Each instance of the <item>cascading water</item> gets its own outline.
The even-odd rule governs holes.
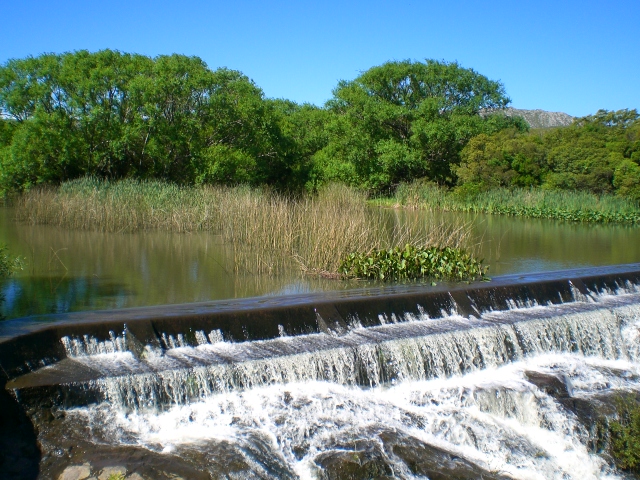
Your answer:
[[[625,392],[640,392],[640,292],[630,283],[619,291],[586,292],[575,288],[573,302],[539,306],[537,302],[513,303],[510,310],[490,311],[466,318],[450,310],[438,319],[424,313],[381,316],[377,325],[364,327],[354,318],[346,330],[288,336],[281,325],[279,338],[240,342],[226,341],[222,330],[196,330],[189,335],[159,334],[160,343],[142,346],[126,331],[100,341],[90,336],[61,338],[68,359],[23,376],[18,383],[8,385],[27,398],[29,389],[42,388],[48,378],[73,366],[87,378],[54,387],[73,390],[74,403],[51,410],[53,428],[43,428],[39,439],[46,454],[43,471],[58,473],[64,465],[90,462],[95,473],[110,461],[123,464],[147,478],[474,478],[563,479],[618,478],[619,474],[601,446],[601,419],[613,411],[614,398]],[[62,431],[66,447],[54,445]],[[81,444],[80,453],[67,448]]]

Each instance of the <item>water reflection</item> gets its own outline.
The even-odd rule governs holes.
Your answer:
[[[474,223],[474,230],[486,240],[482,243],[481,253],[490,265],[494,274],[551,270],[579,267],[628,263],[640,261],[640,228],[618,225],[589,225],[537,219],[525,220],[494,216],[477,217]]]
[[[295,267],[274,276],[252,274],[256,262],[276,262],[281,260],[241,254],[222,244],[217,236],[208,233],[186,234],[151,232],[132,234],[108,234],[80,231],[68,231],[52,227],[14,224],[12,209],[0,208],[0,243],[8,243],[13,254],[27,257],[27,268],[11,279],[0,283],[0,295],[6,298],[0,302],[0,314],[10,318],[45,313],[179,303],[263,295],[277,295],[349,288],[363,284],[302,277]],[[420,221],[426,224],[443,219],[450,224],[458,224],[462,221],[471,222],[474,236],[481,240],[478,246],[478,253],[490,267],[490,275],[560,269],[582,266],[640,262],[640,227],[586,225],[540,220],[526,220],[508,217],[437,214],[424,212],[388,210],[391,222]]]
[[[62,313],[78,309],[100,309],[126,306],[128,302],[128,297],[132,295],[125,284],[93,277],[80,277],[34,276],[17,278],[6,281],[2,287],[2,294],[4,302],[0,309],[14,317],[18,317],[42,314]]]
[[[640,258],[640,228],[621,225],[584,224],[538,219],[523,219],[514,217],[450,213],[434,213],[398,210],[391,213],[399,223],[420,217],[425,223],[441,219],[449,223],[465,221],[471,224],[472,236],[478,240],[476,252],[489,265],[491,275],[564,269],[569,268],[639,262]]]
[[[221,244],[219,237],[208,233],[180,234],[153,232],[130,234],[106,234],[82,231],[70,231],[48,226],[33,226],[14,223],[12,209],[0,208],[0,243],[9,244],[12,254],[26,257],[26,269],[0,285],[0,291],[6,298],[4,304],[0,305],[0,313],[9,318],[45,313],[192,302],[272,294],[299,293],[315,290],[349,288],[355,284],[301,277],[297,269],[291,268],[279,275],[272,276],[252,274],[256,262],[275,262],[279,259],[248,255]]]

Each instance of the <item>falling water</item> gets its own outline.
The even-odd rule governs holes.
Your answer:
[[[7,384],[31,410],[34,424],[38,424],[43,471],[54,477],[69,463],[120,461],[147,478],[170,476],[185,478],[464,478],[573,479],[618,478],[619,474],[602,443],[602,420],[615,415],[615,401],[622,395],[640,393],[640,289],[631,281],[590,292],[579,280],[562,294],[547,305],[526,295],[500,301],[504,310],[459,307],[455,293],[430,310],[389,311],[362,321],[355,315],[332,327],[316,312],[319,328],[315,333],[288,335],[284,324],[263,340],[233,341],[227,329],[154,332],[157,338],[145,346],[126,328],[101,339],[88,335],[61,337],[66,358],[26,373]],[[46,396],[56,399],[49,410],[37,408]]]
[[[190,345],[183,336],[162,335],[162,345],[130,349],[126,332],[101,342],[89,337],[62,339],[68,356],[99,375],[85,387],[99,392],[101,402],[65,410],[66,422],[90,432],[91,441],[99,445],[127,445],[190,462],[211,475],[232,478],[337,478],[354,469],[354,475],[417,478],[436,475],[458,475],[462,478],[582,479],[616,477],[610,463],[594,450],[594,429],[569,402],[596,402],[611,392],[640,391],[640,295],[634,286],[621,294],[582,295],[577,302],[557,305],[513,305],[513,309],[464,318],[454,313],[435,320],[425,315],[381,319],[379,326],[364,328],[356,323],[343,335],[321,333],[288,337],[282,328],[280,338],[249,342],[227,342],[220,330],[195,332],[195,345]],[[560,391],[550,391],[547,384],[559,386]]]

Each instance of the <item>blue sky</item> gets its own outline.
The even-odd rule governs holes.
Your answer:
[[[565,112],[578,117],[601,109],[640,108],[640,0],[583,1],[416,1],[300,1],[296,2],[243,0],[163,2],[159,1],[113,0],[109,2],[20,0],[4,3],[0,61],[48,52],[112,49],[152,56],[174,53],[200,56],[212,69],[223,66],[242,71],[264,90],[264,95],[323,105],[340,79],[353,79],[363,70],[390,60],[422,60],[426,58],[453,61],[503,83],[514,107]]]

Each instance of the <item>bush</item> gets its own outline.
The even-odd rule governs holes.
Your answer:
[[[20,257],[14,257],[9,254],[8,248],[4,245],[0,245],[0,278],[5,278],[11,276],[14,272],[18,270],[22,270],[24,265],[24,260]]]
[[[482,260],[477,260],[464,250],[450,247],[418,247],[408,244],[403,248],[397,247],[393,249],[372,251],[368,253],[352,253],[343,260],[339,268],[339,273],[349,278],[364,278],[390,281],[407,279],[430,278],[441,280],[470,280],[481,279],[486,275],[487,267],[482,267]]]
[[[623,160],[615,170],[613,182],[617,189],[617,193],[621,196],[630,198],[637,201],[640,200],[640,166],[632,161],[630,160]]]
[[[640,472],[640,405],[633,394],[625,397],[620,398],[617,406],[618,408],[619,421],[612,421],[609,426],[611,435],[611,448],[613,456],[619,468],[636,472]]]

